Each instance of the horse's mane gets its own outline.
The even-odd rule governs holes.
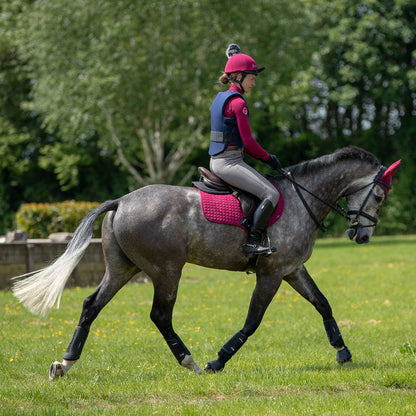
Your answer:
[[[325,155],[312,160],[291,166],[287,169],[294,175],[305,175],[312,174],[323,167],[331,166],[339,162],[349,160],[353,161],[356,160],[365,162],[374,167],[380,166],[379,162],[375,156],[369,152],[356,146],[349,146],[338,150],[331,154]]]

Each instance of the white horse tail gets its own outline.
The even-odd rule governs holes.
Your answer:
[[[71,274],[81,259],[90,243],[93,232],[93,224],[99,215],[118,208],[119,200],[109,200],[100,205],[88,213],[82,220],[75,232],[64,253],[50,265],[40,270],[32,272],[13,278],[15,281],[12,288],[13,293],[23,305],[33,313],[45,316],[56,302],[58,309],[63,290]]]

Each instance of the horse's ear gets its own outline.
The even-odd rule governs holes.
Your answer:
[[[401,162],[401,159],[394,163],[388,168],[386,170],[380,179],[382,183],[381,184],[385,192],[386,199],[387,201],[389,189],[391,188],[392,178],[393,174],[395,173],[399,166]]]
[[[385,182],[389,184],[391,184],[391,178],[398,168],[401,162],[401,159],[391,165],[384,173],[381,179]]]

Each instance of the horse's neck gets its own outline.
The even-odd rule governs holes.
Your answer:
[[[325,218],[328,214],[331,208],[322,204],[319,200],[320,199],[332,206],[358,182],[368,180],[368,177],[372,174],[369,166],[355,161],[345,161],[337,164],[326,166],[311,173],[306,173],[301,176],[295,178],[297,182],[304,184],[305,188],[318,197],[317,198],[309,194],[307,199],[312,208],[319,209],[321,219]]]

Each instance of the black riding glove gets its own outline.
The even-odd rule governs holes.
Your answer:
[[[270,155],[270,158],[264,163],[266,163],[274,170],[278,170],[282,169],[282,167],[279,161],[275,155]]]

